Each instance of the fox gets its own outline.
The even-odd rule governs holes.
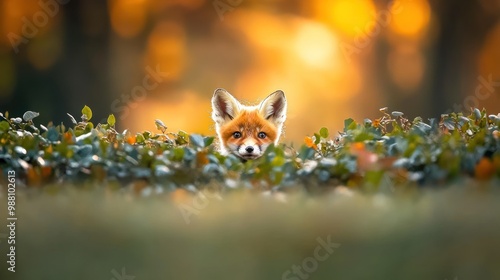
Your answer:
[[[243,161],[252,160],[256,159],[262,156],[269,145],[273,143],[277,145],[282,134],[287,111],[287,101],[284,92],[280,90],[275,91],[265,98],[260,104],[249,106],[241,104],[234,96],[224,89],[219,88],[215,90],[211,101],[212,105],[212,118],[215,124],[216,131],[218,138],[219,148],[219,152],[224,155],[232,154],[238,157]]]

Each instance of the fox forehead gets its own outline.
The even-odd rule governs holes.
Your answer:
[[[270,122],[263,117],[257,110],[242,110],[235,118],[223,126],[221,130],[225,139],[231,137],[234,132],[239,131],[249,135],[245,136],[250,136],[259,132],[265,132],[270,139],[275,139],[276,133],[277,128]]]

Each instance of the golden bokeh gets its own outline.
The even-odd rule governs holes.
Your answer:
[[[417,47],[410,45],[401,45],[393,49],[389,55],[388,62],[388,69],[393,82],[400,88],[405,90],[401,92],[409,92],[417,87],[422,81],[425,70],[425,63],[423,55],[418,49]]]
[[[392,13],[392,20],[390,23],[390,29],[395,33],[403,36],[414,37],[422,35],[422,33],[428,26],[430,22],[431,18],[431,10],[429,4],[426,0],[400,0],[399,3],[400,8],[397,10],[400,12]]]
[[[336,53],[338,49],[337,40],[330,30],[320,23],[312,22],[307,22],[300,25],[297,29],[293,43],[293,49],[297,57],[309,66],[320,68],[328,68],[337,62]]]
[[[180,130],[186,131],[190,133],[194,131],[208,135],[215,134],[210,116],[210,105],[208,100],[202,98],[200,93],[192,91],[173,91],[168,94],[177,97],[169,102],[158,102],[151,98],[145,100],[137,103],[133,113],[133,117],[126,118],[128,128],[132,131],[139,131],[148,130],[158,132],[154,123],[154,119],[161,119],[168,128],[168,132],[176,132]]]
[[[496,25],[489,34],[488,34],[480,52],[479,59],[479,66],[480,74],[487,75],[496,74],[496,80],[500,80],[500,53],[499,49],[500,43],[500,22],[496,24]]]
[[[354,37],[360,34],[360,30],[364,31],[367,25],[376,18],[376,9],[374,3],[370,0],[335,0],[327,1],[317,0],[314,1],[316,16],[317,14],[318,19],[331,25],[334,29],[339,31],[343,34],[350,37]]]
[[[53,15],[49,15],[41,6],[41,1],[31,0],[22,1],[10,0],[5,0],[0,3],[0,30],[3,36],[0,36],[0,44],[11,47],[15,44],[13,34],[29,40],[33,37],[42,37],[54,27],[60,23],[58,15],[59,11]],[[20,44],[19,47],[24,46],[24,44]]]
[[[152,67],[159,65],[159,67],[169,73],[167,79],[171,80],[180,79],[186,66],[187,49],[186,40],[186,35],[183,26],[175,22],[169,21],[162,21],[164,22],[159,22],[150,34],[147,41],[146,60],[146,64]]]
[[[110,18],[112,27],[115,32],[119,35],[126,38],[130,38],[135,36],[139,34],[143,29],[145,25],[146,21],[147,13],[147,0],[109,0],[108,4],[110,8]]]

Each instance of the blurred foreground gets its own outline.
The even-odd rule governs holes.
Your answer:
[[[68,188],[65,193],[54,196],[18,192],[17,263],[15,275],[5,269],[5,254],[2,250],[1,279],[192,279],[294,279],[500,279],[498,260],[500,256],[500,223],[498,219],[500,196],[496,189],[485,195],[469,188],[455,188],[401,197],[367,196],[355,193],[350,195],[335,192],[320,198],[300,195],[286,197],[287,203],[259,195],[229,195],[221,199],[210,197],[199,211],[186,220],[179,208],[169,199],[137,199],[126,196],[93,194]],[[330,249],[315,249],[327,242],[334,243]],[[3,208],[1,220],[5,221]]]

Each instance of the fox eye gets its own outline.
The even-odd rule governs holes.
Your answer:
[[[242,136],[240,132],[237,131],[233,133],[233,137],[236,139],[241,138],[241,136]]]
[[[262,132],[259,132],[258,134],[258,138],[263,139],[267,137],[266,133]]]

